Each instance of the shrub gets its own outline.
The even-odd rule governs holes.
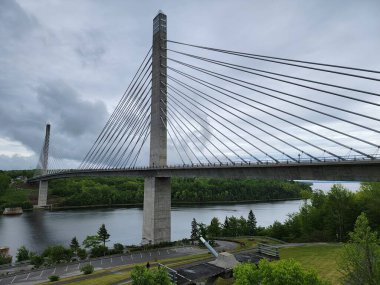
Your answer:
[[[33,264],[35,268],[39,268],[44,262],[44,258],[41,256],[33,252],[31,252],[30,255],[30,259],[32,266]]]
[[[88,264],[85,265],[80,268],[80,271],[84,273],[85,275],[90,274],[94,272],[94,267],[92,265]]]
[[[16,258],[17,262],[26,261],[24,260],[29,260],[29,252],[25,246],[21,246],[17,251],[17,253]]]
[[[52,275],[47,278],[51,281],[50,282],[58,281],[59,280],[59,276],[55,275]]]
[[[77,255],[81,260],[85,260],[87,257],[87,253],[85,249],[83,249],[79,248],[78,250],[77,248]]]
[[[107,255],[109,250],[108,251],[108,247],[101,245],[102,246],[97,246],[91,249],[91,257],[99,257]]]
[[[124,249],[124,246],[122,244],[118,243],[117,243],[115,244],[114,244],[112,253],[113,252],[115,254],[123,253]]]

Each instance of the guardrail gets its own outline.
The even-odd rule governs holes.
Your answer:
[[[279,253],[279,248],[271,245],[259,243],[257,247],[257,251],[258,253],[266,255],[272,257],[276,259],[278,259],[280,258]]]

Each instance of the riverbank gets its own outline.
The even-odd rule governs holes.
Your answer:
[[[302,198],[289,198],[287,199],[279,199],[259,200],[255,200],[233,201],[216,201],[196,202],[192,202],[172,201],[171,205],[175,207],[178,206],[182,206],[186,207],[187,206],[192,207],[195,205],[201,205],[205,206],[212,205],[231,205],[263,203],[271,203],[287,201],[295,201],[306,200]],[[106,204],[96,205],[74,206],[65,206],[49,205],[49,209],[53,211],[75,210],[78,209],[93,209],[116,208],[132,208],[136,207],[139,208],[143,208],[143,203],[128,203],[126,204]],[[28,209],[31,210],[33,209]]]

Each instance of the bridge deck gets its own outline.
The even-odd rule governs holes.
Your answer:
[[[63,170],[30,179],[28,182],[45,181],[63,178],[94,176],[126,176],[149,177],[207,177],[230,178],[278,179],[297,180],[314,180],[337,181],[380,181],[380,159],[368,160],[361,160],[329,161],[321,162],[309,161],[311,162],[292,163],[288,162],[284,163],[244,164],[219,164],[197,165],[186,165],[162,167],[141,167],[121,169],[77,169]]]

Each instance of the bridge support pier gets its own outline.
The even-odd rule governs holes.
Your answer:
[[[48,181],[40,181],[39,184],[38,204],[37,206],[39,207],[43,207],[47,206],[48,188]]]
[[[40,159],[42,174],[43,175],[47,174],[48,164],[49,149],[50,133],[50,125],[49,122],[46,126],[45,137],[43,149],[42,156]],[[43,181],[42,179],[39,183],[39,189],[38,202],[37,207],[43,207],[47,206],[48,188],[48,181]]]
[[[167,62],[166,42],[167,34],[167,16],[160,11],[153,21],[153,38],[152,61],[152,86],[151,101],[150,164],[151,167],[165,167],[167,164],[167,106],[167,90],[166,86],[167,78],[167,70],[166,66]],[[143,226],[142,244],[150,243],[155,244],[171,240],[171,186],[169,177],[146,177],[144,183],[144,203]]]
[[[143,225],[143,244],[155,244],[171,240],[171,191],[170,178],[146,177],[144,183],[144,202]]]

